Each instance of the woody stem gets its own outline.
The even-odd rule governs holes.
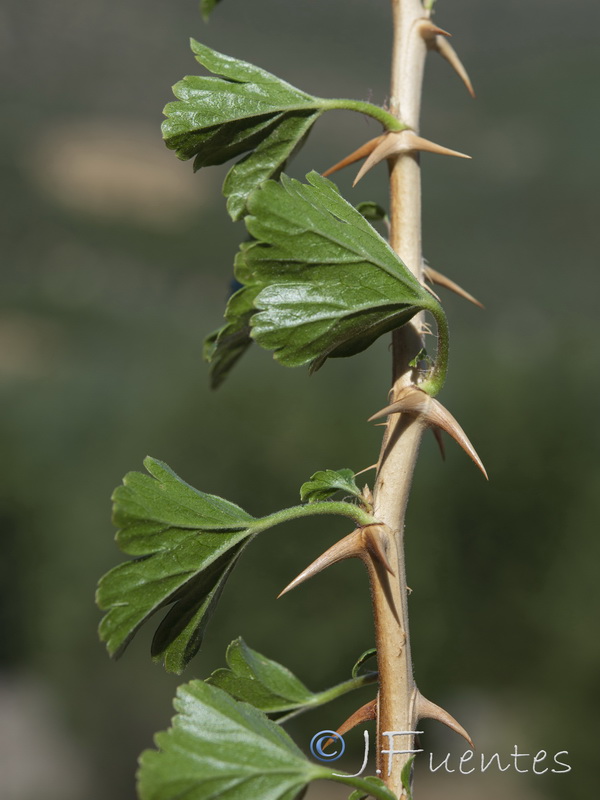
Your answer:
[[[373,567],[371,576],[380,681],[378,718],[378,751],[380,775],[397,797],[402,795],[401,771],[411,754],[381,756],[381,749],[414,749],[414,738],[410,736],[395,737],[383,736],[386,731],[414,731],[416,724],[416,688],[413,677],[409,636],[404,549],[404,525],[406,508],[423,427],[404,415],[395,415],[388,418],[374,494],[374,516],[391,528],[388,555],[396,573],[395,577]],[[391,111],[418,133],[424,64],[427,50],[418,23],[425,15],[421,0],[392,0],[393,42],[391,89]],[[409,269],[422,280],[421,221],[421,187],[419,157],[416,152],[398,155],[390,166],[390,243]],[[412,381],[409,362],[422,347],[421,314],[393,334],[393,396]]]

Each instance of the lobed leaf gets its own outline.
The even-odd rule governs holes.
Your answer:
[[[367,348],[380,336],[403,325],[424,308],[443,316],[443,311],[431,294],[420,284],[387,243],[374,229],[359,211],[341,197],[335,184],[313,172],[307,175],[307,185],[283,175],[279,184],[269,180],[253,192],[248,201],[247,229],[256,241],[245,245],[236,263],[238,281],[251,276],[252,284],[262,286],[254,301],[257,311],[251,318],[251,336],[263,347],[274,351],[274,357],[287,367],[309,364],[314,372],[327,358],[350,356]]]
[[[169,730],[156,736],[155,741],[158,750],[147,750],[141,755],[138,777],[139,800],[212,800],[217,797],[227,800],[254,800],[259,797],[274,800],[293,800],[300,797],[309,783],[318,779],[331,779],[357,788],[382,800],[395,800],[393,793],[378,779],[365,779],[336,773],[307,759],[284,730],[253,706],[236,701],[220,689],[201,681],[193,681],[178,689],[175,707],[177,713]]]
[[[229,669],[219,669],[212,673],[207,682],[222,689],[235,698],[249,703],[267,713],[287,711],[314,703],[318,696],[313,693],[290,671],[280,664],[269,659],[248,647],[242,638],[238,638],[229,645],[226,655],[226,659]]]
[[[206,625],[226,580],[251,534],[255,519],[236,505],[218,497],[200,492],[182,481],[167,465],[149,457],[143,462],[150,475],[130,472],[113,495],[114,506],[113,521],[118,526],[117,543],[124,552],[137,557],[112,569],[99,582],[97,600],[99,607],[107,612],[100,624],[99,632],[111,655],[121,654],[137,631],[153,614],[171,605],[170,610],[158,627],[152,642],[152,655],[157,660],[162,660],[169,671],[181,672],[199,648]]]
[[[223,185],[223,193],[227,199],[227,209],[232,219],[237,220],[244,216],[248,196],[259,184],[270,178],[278,178],[287,161],[301,148],[312,127],[323,111],[318,111],[290,114],[281,118],[277,125],[265,136],[252,152],[240,160],[229,170]]]
[[[357,211],[366,219],[372,222],[375,221],[383,221],[388,219],[387,213],[382,206],[373,201],[364,201],[356,205]]]
[[[262,181],[278,175],[288,159],[301,145],[311,128],[325,108],[326,102],[301,91],[266,71],[245,62],[228,57],[192,40],[191,46],[198,62],[214,75],[210,76],[188,76],[174,86],[173,90],[178,100],[167,105],[164,112],[167,118],[162,127],[165,144],[184,160],[194,158],[194,169],[224,163],[243,154],[248,154],[232,167],[225,180],[223,191],[228,200],[227,207],[233,219],[240,219],[245,212],[247,195]]]
[[[339,491],[343,492],[347,495],[352,495],[358,498],[362,498],[362,492],[356,484],[354,474],[351,469],[341,469],[339,470],[329,470],[319,471],[313,474],[308,482],[306,482],[301,486],[300,495],[302,502],[315,502],[329,499]]]
[[[219,669],[212,673],[207,682],[222,689],[236,699],[247,702],[268,714],[290,712],[279,718],[280,723],[304,711],[323,705],[340,696],[375,682],[377,678],[377,672],[366,675],[355,675],[350,679],[329,689],[316,693],[312,692],[287,668],[248,647],[242,639],[238,638],[229,645],[226,656],[228,669]]]
[[[225,313],[226,324],[210,334],[205,340],[203,354],[204,360],[210,364],[210,374],[211,388],[216,389],[221,385],[237,362],[241,358],[252,343],[250,321],[255,312],[254,301],[261,288],[259,284],[243,286],[236,280],[238,286],[243,288],[229,298]],[[387,218],[386,213],[382,207],[371,200],[357,204],[356,209],[368,221],[380,221]],[[244,253],[251,242],[244,242],[236,260],[236,272],[239,278],[249,284],[252,280],[252,274],[244,259]],[[242,160],[234,169],[244,164]]]
[[[376,648],[370,648],[363,652],[354,665],[351,673],[353,678],[357,677],[361,674],[361,670],[365,663],[377,656],[377,652]]]
[[[205,341],[203,356],[210,365],[211,388],[216,389],[222,384],[229,372],[246,351],[252,342],[250,335],[250,319],[255,311],[254,300],[261,287],[249,285],[242,288],[230,297],[225,312],[226,325],[209,335]]]

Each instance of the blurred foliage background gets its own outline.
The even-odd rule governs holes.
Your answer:
[[[149,638],[142,634],[119,664],[111,663],[97,640],[93,593],[97,577],[120,560],[110,523],[110,492],[148,453],[163,459],[197,488],[226,496],[258,515],[295,503],[299,485],[318,468],[367,467],[377,456],[381,431],[364,420],[386,400],[389,377],[387,340],[351,361],[332,361],[316,376],[276,366],[268,353],[251,351],[218,393],[211,393],[201,355],[202,337],[220,324],[235,252],[245,230],[229,222],[219,190],[226,167],[193,174],[160,143],[159,123],[173,83],[196,68],[186,43],[189,36],[268,69],[313,94],[387,100],[390,38],[389,3],[360,0],[225,0],[205,27],[194,0],[6,1],[0,13],[3,68],[0,190],[4,195],[0,317],[0,545],[0,786],[4,800],[132,798],[136,756],[169,721],[176,680],[149,661]],[[489,469],[489,486],[452,443],[442,464],[432,436],[424,441],[407,526],[411,619],[416,677],[423,692],[459,716],[485,754],[569,750],[570,774],[429,775],[422,769],[419,798],[588,798],[596,751],[600,656],[597,522],[600,479],[598,464],[598,255],[599,5],[591,0],[482,3],[477,0],[439,0],[437,22],[450,30],[479,96],[473,103],[444,61],[432,55],[427,66],[422,134],[473,155],[473,162],[423,157],[425,252],[431,265],[456,279],[486,304],[485,312],[444,294],[452,331],[451,373],[442,399],[463,424]],[[231,579],[202,651],[184,678],[203,677],[223,663],[226,644],[240,633],[252,647],[290,666],[314,690],[346,677],[356,657],[373,642],[368,586],[360,564],[342,564],[276,603],[274,597],[293,576],[348,528],[332,522],[279,528],[258,542]],[[295,176],[323,169],[378,132],[376,124],[336,111],[322,119],[289,170]],[[354,697],[295,724],[301,746],[319,729],[337,727],[357,702]],[[349,173],[338,182],[349,199],[386,202],[386,170],[381,166],[352,191]],[[423,747],[440,755],[465,748],[426,722]],[[361,732],[348,738],[360,764]]]

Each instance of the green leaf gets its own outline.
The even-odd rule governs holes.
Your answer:
[[[294,711],[298,713],[324,704],[344,694],[372,683],[376,681],[376,675],[359,676],[319,693],[313,693],[291,672],[285,667],[248,647],[242,639],[238,638],[230,644],[227,650],[226,658],[229,669],[218,669],[206,681],[226,691],[237,700],[245,701],[267,713],[277,713]],[[286,715],[285,719],[291,718],[295,713]]]
[[[186,483],[165,463],[148,456],[143,463],[149,475],[131,471],[124,479],[123,485],[117,488],[113,495],[113,521],[120,529],[117,535],[117,541],[122,550],[132,555],[147,555],[165,548],[164,532],[170,529],[211,531],[234,531],[246,528],[256,520],[237,505],[214,495],[205,494]]]
[[[429,365],[431,364],[432,360],[429,356],[427,352],[426,348],[421,348],[417,354],[409,361],[408,365],[414,369],[416,369],[424,362]]]
[[[232,324],[227,324],[208,335],[204,342],[203,357],[210,365],[210,385],[212,389],[217,389],[224,381],[231,370],[248,349],[252,343],[249,330]]]
[[[243,700],[268,713],[286,711],[311,704],[317,696],[313,693],[285,667],[269,659],[248,647],[242,639],[238,638],[230,644],[227,650],[226,658],[229,669],[218,669],[207,679],[210,684],[217,686],[239,700]]]
[[[350,356],[365,349],[380,336],[405,324],[420,310],[427,309],[444,318],[441,306],[410,272],[386,242],[357,210],[341,197],[335,184],[313,172],[307,176],[308,186],[282,175],[280,184],[270,181],[262,184],[249,198],[250,215],[246,219],[247,230],[257,240],[244,248],[242,262],[245,274],[251,274],[253,283],[264,286],[253,302],[259,311],[251,318],[252,336],[263,348],[274,350],[274,357],[286,366],[310,365],[312,370],[319,368],[328,357]],[[243,275],[237,274],[238,280],[244,282]]]
[[[412,784],[411,779],[412,773],[412,769],[415,758],[414,754],[406,763],[403,768],[401,774],[401,782],[406,794],[406,800],[412,800]]]
[[[200,0],[200,9],[203,17],[206,22],[215,8],[221,0]]]
[[[368,661],[376,656],[377,652],[376,648],[370,648],[362,653],[361,655],[354,665],[351,672],[353,679],[359,676],[361,667]]]
[[[401,129],[406,127],[386,111],[370,104],[351,100],[328,100],[309,95],[266,71],[243,61],[226,56],[192,40],[191,46],[198,62],[210,72],[212,76],[188,76],[174,86],[173,91],[178,100],[167,105],[164,111],[167,118],[162,127],[165,144],[184,160],[194,158],[194,169],[223,163],[247,153],[228,173],[223,187],[229,213],[234,220],[244,216],[248,194],[264,180],[278,176],[288,160],[303,143],[315,122],[324,111],[332,109],[349,109],[372,115],[388,129]],[[205,17],[215,5],[214,0],[206,0]]]
[[[378,796],[374,794],[372,795],[368,790],[370,786],[373,789],[382,789],[387,792],[384,782],[379,778],[372,776],[368,776],[364,779],[365,787],[355,790],[349,795],[348,800],[362,800],[367,797],[372,796]]]
[[[236,505],[215,496],[202,493],[182,481],[168,466],[148,457],[143,463],[150,474],[129,473],[113,495],[114,504],[113,521],[118,526],[117,543],[124,552],[138,558],[115,567],[100,580],[97,596],[98,607],[107,612],[100,625],[100,635],[111,655],[120,655],[142,624],[156,612],[168,606],[170,610],[156,631],[152,645],[152,655],[157,660],[163,660],[168,671],[181,672],[200,647],[203,633],[216,601],[230,572],[252,532],[252,527],[256,520]]]
[[[343,492],[347,495],[352,495],[358,498],[362,498],[362,493],[356,484],[354,474],[351,469],[342,469],[338,470],[329,470],[319,471],[313,474],[308,482],[306,482],[301,486],[300,495],[302,502],[313,502],[326,500],[335,494],[339,491]]]
[[[387,218],[387,213],[383,207],[372,201],[360,202],[356,207],[357,211],[366,219],[372,222],[386,220]]]
[[[245,153],[249,153],[231,169],[224,183],[224,193],[228,199],[228,210],[234,220],[243,216],[247,196],[259,183],[278,174],[287,160],[302,143],[314,123],[325,109],[325,102],[303,92],[262,69],[216,52],[192,40],[192,48],[198,62],[215,76],[187,76],[172,89],[179,101],[168,104],[165,109],[166,120],[163,124],[163,134],[166,144],[182,159],[194,158],[194,169],[223,163]]]
[[[311,113],[320,109],[321,103],[315,98],[295,88],[269,73],[246,62],[229,57],[192,40],[190,45],[197,59],[214,76],[188,76],[174,86],[173,91],[179,102],[172,102],[165,107],[166,120],[162,123],[166,145],[184,160],[195,156],[195,168],[222,163],[254,147],[288,113]]]
[[[284,730],[251,706],[238,703],[221,690],[200,681],[194,681],[178,689],[175,708],[178,713],[170,730],[157,735],[155,741],[159,751],[146,751],[141,755],[138,777],[138,790],[141,800],[169,800],[184,797],[188,800],[206,800],[217,797],[232,800],[262,797],[291,799],[297,797],[303,788],[318,775],[319,770],[306,759]]]
[[[364,800],[364,798],[368,796],[363,792],[365,791],[359,790],[358,789],[351,792],[352,793],[348,796],[348,800]]]
[[[301,148],[312,127],[322,112],[317,110],[313,113],[286,115],[255,148],[253,152],[240,160],[229,170],[223,185],[223,193],[227,199],[227,209],[232,219],[237,220],[243,217],[246,210],[248,196],[259,184],[270,178],[278,178],[287,161]]]
[[[250,319],[255,310],[253,303],[260,287],[245,286],[229,298],[225,314],[226,323],[223,327],[209,335],[205,341],[203,357],[210,365],[211,387],[215,389],[222,384],[229,372],[253,342],[250,336]]]
[[[307,759],[284,730],[251,705],[237,702],[221,690],[202,681],[194,681],[178,689],[175,707],[177,713],[169,730],[158,734],[154,740],[158,749],[145,751],[141,756],[138,777],[139,800],[213,800],[218,797],[224,800],[255,800],[262,797],[271,800],[293,800],[299,798],[309,783],[318,779],[331,779],[357,788],[382,800],[395,800],[394,796],[380,781],[335,774],[330,770]]]

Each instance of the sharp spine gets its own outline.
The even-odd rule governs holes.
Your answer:
[[[328,567],[345,559],[355,557],[361,557],[364,549],[361,536],[361,529],[357,529],[337,542],[314,561],[283,589],[278,598],[285,594]]]
[[[469,159],[468,155],[450,149],[419,136],[409,129],[397,132],[389,132],[381,137],[380,140],[370,153],[358,173],[353,183],[354,186],[370,169],[383,160],[405,153],[416,151],[423,151]]]
[[[488,481],[488,476],[482,461],[462,428],[450,412],[438,401],[427,394],[416,386],[409,386],[402,390],[396,400],[370,417],[369,421],[395,413],[404,413],[415,415],[424,425],[437,427],[445,431],[454,439],[476,464]]]
[[[365,472],[369,471],[378,467],[378,462],[377,462],[373,464],[359,471],[359,472],[355,473],[355,477],[365,473]]]
[[[450,290],[482,309],[485,309],[484,305],[473,296],[465,290],[458,284],[446,276],[427,265],[423,265],[423,269],[424,275],[431,283],[442,286]]]
[[[465,68],[452,45],[444,37],[437,35],[433,39],[428,41],[428,46],[438,52],[451,66],[461,79],[472,98],[476,97],[471,80]]]
[[[419,24],[419,32],[423,38],[429,43],[438,36],[451,37],[450,33],[442,29],[436,25],[429,19],[423,19]]]
[[[335,732],[342,736],[356,726],[365,722],[377,719],[377,697],[365,704],[347,718],[339,727]],[[333,741],[330,738],[322,747],[326,747]]]
[[[370,140],[357,149],[340,161],[322,173],[322,177],[327,177],[332,174],[370,155],[370,154],[377,146],[384,135],[379,136]]]
[[[372,524],[357,529],[336,543],[316,559],[282,590],[278,596],[280,597],[334,564],[346,559],[356,557],[364,561],[370,560],[380,562],[391,575],[395,574],[387,556],[387,534],[388,528],[382,524]]]
[[[475,746],[468,732],[459,724],[455,718],[442,708],[424,697],[420,692],[418,692],[416,706],[417,716],[418,720],[427,718],[436,720],[441,722],[464,738],[469,744],[475,750]]]

